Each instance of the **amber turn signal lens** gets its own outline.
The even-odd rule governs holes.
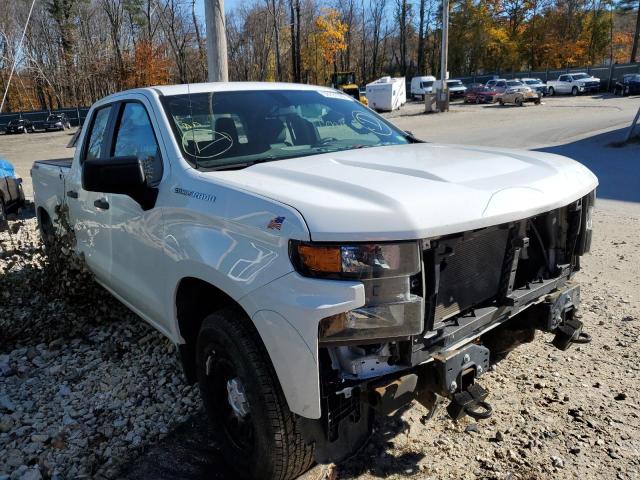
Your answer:
[[[328,247],[320,246],[298,245],[298,254],[304,266],[313,272],[326,273],[341,273],[341,251],[340,247]]]

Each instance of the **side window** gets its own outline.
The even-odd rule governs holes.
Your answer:
[[[142,160],[148,184],[153,186],[158,184],[162,178],[163,168],[159,148],[149,117],[144,106],[136,101],[124,105],[116,132],[112,156],[117,157],[134,156]]]
[[[111,110],[111,106],[107,106],[101,108],[95,112],[92,122],[85,154],[85,160],[97,159],[101,157],[102,147],[104,142]]]

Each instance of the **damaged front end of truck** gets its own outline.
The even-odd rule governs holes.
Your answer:
[[[590,250],[595,191],[568,205],[533,217],[485,228],[411,242],[350,244],[292,242],[290,248],[292,261],[301,274],[312,277],[357,280],[364,283],[366,303],[363,307],[324,318],[319,325],[320,390],[322,415],[320,419],[303,419],[305,436],[316,445],[316,459],[321,462],[341,461],[358,449],[371,434],[374,413],[390,414],[415,399],[432,412],[445,399],[449,415],[456,420],[467,414],[478,419],[487,418],[493,413],[487,392],[477,381],[490,367],[519,345],[533,340],[536,330],[554,333],[554,346],[564,351],[573,343],[590,341],[576,312],[580,301],[580,288],[572,279],[580,267],[580,257]]]

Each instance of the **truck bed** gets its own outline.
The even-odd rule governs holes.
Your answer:
[[[66,168],[71,168],[73,157],[68,157],[70,158],[65,158],[45,160],[39,160],[34,162],[34,165],[49,165],[57,167]]]

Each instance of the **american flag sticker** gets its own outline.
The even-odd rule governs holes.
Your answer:
[[[267,226],[268,229],[279,230],[281,230],[285,217],[281,216],[271,219]]]

